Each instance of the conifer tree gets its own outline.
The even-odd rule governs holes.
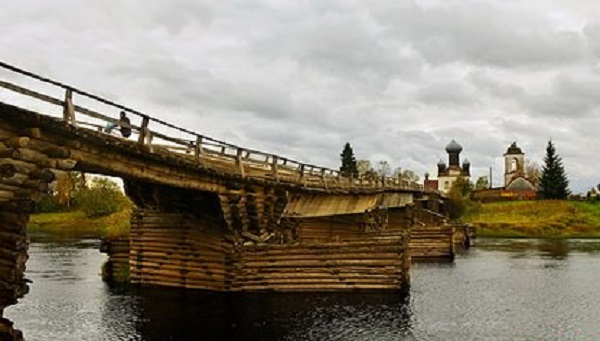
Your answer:
[[[568,186],[569,183],[563,166],[561,157],[557,154],[554,146],[551,140],[548,143],[546,150],[546,155],[544,158],[544,165],[542,169],[542,174],[540,182],[540,192],[543,199],[566,199],[570,193]]]
[[[347,142],[344,147],[340,155],[341,159],[341,164],[340,171],[343,176],[350,177],[350,176],[354,177],[358,177],[358,171],[356,159],[351,145]]]

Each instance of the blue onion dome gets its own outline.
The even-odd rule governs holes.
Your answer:
[[[459,144],[453,139],[445,148],[448,153],[460,153],[462,150],[462,146]]]

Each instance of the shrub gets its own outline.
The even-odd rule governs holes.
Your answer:
[[[117,212],[126,206],[127,200],[122,192],[115,182],[105,178],[94,178],[89,188],[80,191],[77,195],[76,201],[81,209],[86,215],[89,218],[103,217]]]

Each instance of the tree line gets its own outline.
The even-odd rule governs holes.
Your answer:
[[[107,178],[99,177],[93,177],[89,181],[85,173],[79,172],[69,172],[65,176],[59,177],[36,205],[35,210],[36,213],[50,213],[76,211],[82,211],[90,218],[95,218],[110,215],[131,206],[130,202],[116,182]]]
[[[403,180],[415,182],[420,180],[419,176],[414,171],[398,167],[394,168],[390,165],[388,161],[383,160],[378,162],[374,167],[370,160],[357,160],[352,147],[349,142],[346,142],[340,155],[341,164],[340,168],[340,172],[344,177],[363,178],[369,180],[375,180],[384,177],[397,177]]]

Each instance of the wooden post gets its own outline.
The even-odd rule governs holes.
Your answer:
[[[149,132],[148,128],[149,122],[149,117],[145,115],[143,117],[140,133],[138,141],[139,144],[145,144]]]
[[[304,180],[305,166],[304,164],[300,164],[299,170],[300,174],[300,176],[299,180],[302,185],[304,185]]]
[[[65,95],[64,107],[63,112],[63,119],[64,121],[73,125],[76,125],[74,107],[72,99],[72,91],[71,89],[67,89]]]
[[[272,174],[273,178],[277,181],[279,181],[278,176],[278,156],[273,155],[272,157],[272,161],[271,166]]]
[[[152,144],[153,136],[152,132],[148,130],[147,133],[147,143],[149,152],[153,153],[154,152]]]
[[[236,158],[236,165],[238,168],[239,173],[244,179],[245,175],[242,157],[243,151],[243,149],[239,148],[237,149]]]
[[[204,153],[202,145],[203,141],[203,137],[201,136],[197,136],[195,148],[195,158],[198,164],[203,164],[203,153]]]

